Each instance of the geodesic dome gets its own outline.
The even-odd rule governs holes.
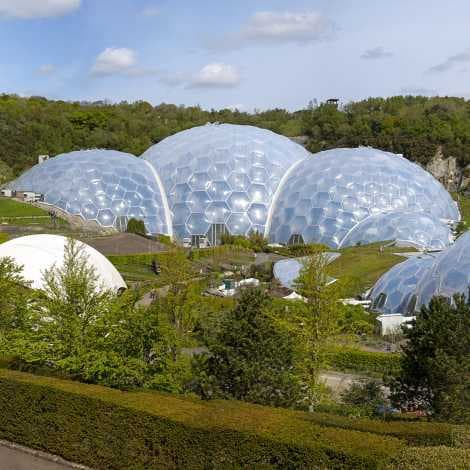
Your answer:
[[[454,294],[464,294],[468,299],[470,284],[470,232],[467,232],[459,237],[453,245],[446,250],[440,253],[428,273],[422,277],[416,288],[416,293],[417,297],[416,308],[418,309],[423,305],[427,305],[433,296],[445,296],[451,300]]]
[[[353,227],[344,238],[341,243],[341,246],[353,246],[359,244],[366,244],[381,241],[394,241],[406,245],[413,245],[420,249],[427,250],[443,250],[452,243],[453,239],[452,232],[449,226],[445,223],[422,212],[406,212],[394,211],[370,216],[365,219]]]
[[[404,315],[414,315],[416,301],[412,302],[412,298],[415,293],[417,285],[422,278],[429,272],[435,260],[436,255],[429,255],[414,256],[394,266],[379,279],[374,286],[369,295],[372,309],[383,314],[393,314],[400,313]]]
[[[438,227],[438,220],[459,220],[460,216],[456,204],[445,189],[432,175],[413,163],[398,155],[370,148],[361,147],[352,149],[337,149],[320,152],[292,167],[274,202],[272,217],[267,226],[271,241],[277,243],[288,243],[294,237],[301,237],[304,243],[315,242],[324,243],[334,248],[345,246],[345,239],[354,228],[369,217],[392,212],[400,213],[405,212],[423,213],[436,220],[435,226]],[[431,234],[431,240],[440,238],[440,227],[436,234]],[[367,235],[355,234],[356,239],[368,240]]]
[[[67,153],[59,155],[33,167],[8,186],[15,191],[31,191],[44,194],[44,202],[61,209],[72,215],[80,216],[85,220],[94,221],[103,227],[127,227],[127,221],[131,218],[143,220],[149,233],[158,234],[168,234],[171,230],[171,222],[165,209],[166,199],[159,186],[159,180],[152,166],[146,162],[130,154],[109,150],[87,150]]]
[[[22,268],[22,276],[30,285],[33,289],[44,289],[43,276],[44,270],[52,268],[54,265],[60,268],[63,265],[65,249],[68,240],[62,236],[41,234],[21,237],[8,241],[0,245],[0,258],[7,257],[12,258],[16,264]],[[116,292],[127,287],[120,274],[109,260],[103,255],[93,248],[83,242],[77,241],[88,264],[94,269],[98,279],[98,284],[102,287]]]
[[[250,126],[225,124],[209,124],[180,132],[167,138],[152,147],[143,154],[143,158],[151,163],[159,173],[166,191],[173,217],[173,225],[175,233],[180,239],[194,235],[206,235],[211,227],[218,226],[222,232],[227,230],[232,234],[245,235],[252,231],[265,232],[265,225],[274,194],[282,178],[292,164],[311,156],[304,148],[285,137],[266,130]]]

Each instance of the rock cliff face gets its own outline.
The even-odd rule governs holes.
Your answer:
[[[439,147],[431,161],[427,164],[426,169],[450,191],[456,191],[461,189],[463,171],[459,166],[456,158],[451,156],[447,158],[444,157],[441,146]]]

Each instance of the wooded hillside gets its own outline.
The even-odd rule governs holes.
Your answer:
[[[39,97],[23,98],[12,95],[0,95],[0,159],[17,174],[36,163],[38,154],[56,154],[84,148],[110,148],[140,155],[151,145],[172,134],[187,128],[211,122],[222,122],[257,125],[288,136],[305,135],[309,137],[308,148],[313,151],[343,146],[367,145],[404,154],[408,158],[424,164],[432,158],[438,145],[442,146],[444,155],[458,158],[460,165],[465,166],[470,163],[470,102],[460,98],[394,97],[385,99],[375,98],[348,104],[338,109],[333,105],[322,104],[318,106],[311,102],[306,109],[291,113],[280,108],[252,114],[233,110],[205,111],[198,107],[188,107],[165,104],[153,106],[146,102],[110,104],[103,102],[88,103],[52,101]]]

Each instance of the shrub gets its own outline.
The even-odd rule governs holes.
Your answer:
[[[126,231],[129,233],[133,233],[141,235],[145,235],[146,234],[146,230],[145,226],[144,221],[132,218],[128,221],[128,222]]]
[[[310,414],[227,401],[204,402],[194,399],[154,393],[122,392],[107,388],[4,370],[0,370],[0,437],[54,453],[97,469],[210,468],[377,468],[400,456],[406,445],[397,438],[318,425],[311,420]]]

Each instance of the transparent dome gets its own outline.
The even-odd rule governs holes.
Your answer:
[[[304,148],[285,137],[266,130],[250,126],[225,124],[209,124],[190,129],[169,137],[152,147],[143,154],[143,158],[152,163],[160,175],[167,194],[172,215],[175,234],[180,238],[196,235],[206,235],[211,227],[217,226],[234,234],[245,235],[252,231],[265,232],[265,226],[273,196],[283,176],[291,165],[311,155]]]
[[[370,216],[354,226],[352,230],[345,236],[341,243],[341,246],[353,246],[359,244],[366,244],[381,241],[394,240],[404,245],[413,245],[420,249],[427,250],[443,250],[452,243],[453,239],[452,232],[449,226],[439,219],[429,216],[422,212],[398,212],[396,211]]]
[[[170,229],[165,212],[165,197],[160,191],[157,176],[152,166],[133,155],[111,150],[88,150],[73,152],[59,155],[35,166],[9,185],[12,190],[33,191],[44,195],[44,202],[61,209],[72,215],[81,216],[84,220],[96,222],[103,227],[126,227],[128,219],[133,218],[143,220],[149,233],[156,234],[168,234]]]
[[[435,255],[423,255],[419,256],[414,256],[394,266],[378,280],[369,295],[372,309],[382,314],[391,314],[400,313],[404,315],[414,315],[416,301],[413,297],[415,293],[417,284],[430,270],[435,260]]]
[[[459,293],[468,296],[470,287],[470,232],[466,232],[465,234],[458,238],[454,244],[446,250],[440,253],[432,267],[427,274],[423,276],[417,287],[417,310],[422,304],[427,305],[433,296],[439,295],[452,299],[453,295]]]
[[[269,226],[270,241],[277,243],[289,243],[292,237],[301,236],[304,243],[321,242],[335,248],[344,245],[343,240],[355,226],[369,217],[388,212],[421,212],[436,219],[459,220],[460,216],[456,204],[441,184],[430,174],[415,164],[398,155],[370,148],[361,147],[353,149],[338,149],[321,152],[303,161],[294,167],[288,175],[274,204],[273,216]]]

